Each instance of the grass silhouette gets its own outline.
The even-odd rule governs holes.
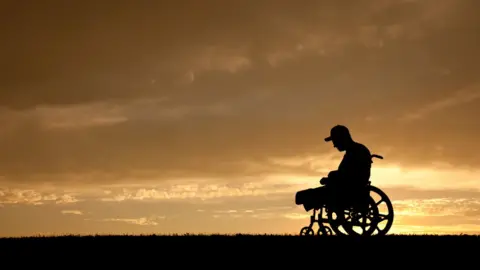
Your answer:
[[[428,268],[434,265],[442,265],[449,261],[454,262],[457,270],[460,265],[471,268],[476,262],[480,245],[480,235],[400,235],[392,234],[384,236],[362,237],[281,235],[275,234],[214,234],[128,235],[124,235],[83,235],[35,236],[0,238],[0,257],[3,262],[10,260],[18,262],[18,257],[34,260],[37,265],[42,262],[50,266],[52,262],[65,261],[72,263],[89,265],[93,264],[108,263],[108,270],[117,264],[123,268],[128,262],[137,268],[142,264],[150,268],[156,265],[161,269],[168,269],[157,264],[166,264],[182,268],[192,264],[195,268],[217,266],[231,268],[259,265],[286,267],[285,263],[294,263],[298,268],[302,262],[308,267],[312,263],[318,264],[317,259],[321,258],[336,264],[341,264],[343,270],[346,263],[356,267],[366,267],[381,266],[384,260],[395,260],[387,264],[392,265],[404,263],[411,267],[427,264]]]

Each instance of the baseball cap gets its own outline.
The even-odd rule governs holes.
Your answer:
[[[333,127],[330,132],[330,136],[325,138],[324,140],[327,142],[332,141],[333,138],[343,137],[346,136],[350,136],[350,134],[349,129],[345,126],[341,125],[337,125]]]

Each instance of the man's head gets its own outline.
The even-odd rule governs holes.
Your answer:
[[[330,136],[326,138],[325,139],[326,142],[332,141],[333,144],[335,148],[336,148],[340,151],[345,151],[348,147],[353,141],[349,131],[348,128],[342,125],[337,125],[332,128],[330,132]]]

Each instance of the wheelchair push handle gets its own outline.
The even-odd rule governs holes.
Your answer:
[[[371,163],[373,163],[373,158],[383,159],[383,156],[378,155],[376,154],[372,154],[371,157]]]

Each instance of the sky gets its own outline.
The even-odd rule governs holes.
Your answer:
[[[4,1],[0,6],[0,194],[0,236],[18,236],[48,234],[297,233],[308,223],[310,213],[294,203],[295,192],[319,186],[319,180],[337,167],[343,155],[323,140],[335,124],[349,126],[353,138],[384,158],[373,162],[371,183],[387,193],[395,208],[395,220],[390,233],[480,233],[480,126],[477,118],[480,114],[480,19],[476,14],[480,4],[479,0],[392,0],[294,1],[274,0],[218,1],[211,0],[141,1]]]

